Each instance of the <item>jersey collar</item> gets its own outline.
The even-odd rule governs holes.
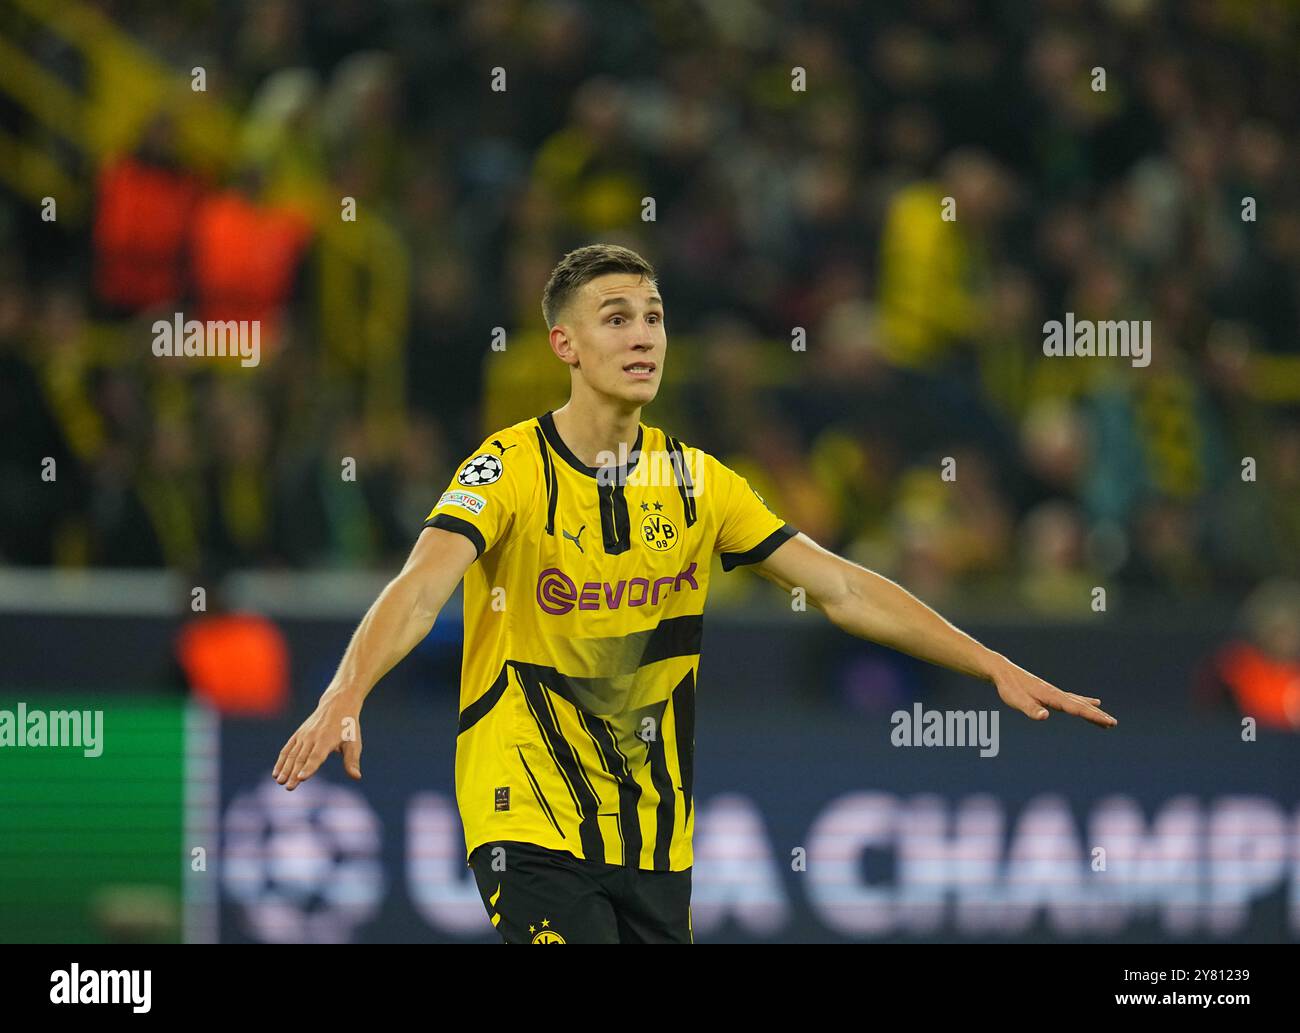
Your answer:
[[[553,421],[553,410],[549,410],[537,419],[547,441],[554,451],[572,468],[589,477],[596,478],[602,474],[602,468],[590,467],[586,465],[574,454],[561,437]],[[627,474],[636,467],[642,450],[644,425],[639,422],[636,440],[629,452],[629,463],[624,467],[604,468],[603,475],[609,478],[611,468],[616,479],[613,483],[622,484]]]

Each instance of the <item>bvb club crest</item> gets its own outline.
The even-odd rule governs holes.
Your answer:
[[[536,931],[536,926],[530,925],[529,930],[535,933],[530,942],[534,944],[562,944],[566,943],[563,937],[557,932],[549,927],[549,920],[544,920],[542,929]]]
[[[645,516],[641,522],[641,535],[643,543],[651,552],[658,553],[666,552],[674,548],[678,542],[679,532],[673,521],[662,514],[650,513]]]

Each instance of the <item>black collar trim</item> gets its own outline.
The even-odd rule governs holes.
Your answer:
[[[615,484],[622,484],[627,475],[636,467],[639,461],[643,443],[644,425],[639,423],[636,439],[629,453],[629,462],[626,467],[608,468],[597,468],[587,466],[574,454],[561,437],[554,423],[551,409],[537,419],[546,440],[554,451],[571,467],[581,473],[594,479],[600,476],[610,477],[610,469],[614,470]]]

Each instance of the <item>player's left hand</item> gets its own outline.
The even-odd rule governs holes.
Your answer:
[[[1117,726],[1117,719],[1100,709],[1101,700],[1062,691],[1003,657],[999,657],[991,676],[1003,702],[1021,711],[1034,720],[1046,720],[1050,710],[1057,710],[1083,718],[1103,727]]]

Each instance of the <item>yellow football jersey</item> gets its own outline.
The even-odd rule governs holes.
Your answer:
[[[568,852],[579,858],[652,870],[682,871],[692,865],[692,788],[696,682],[712,554],[719,552],[724,570],[763,560],[798,531],[772,513],[746,480],[710,455],[641,422],[634,447],[603,469],[587,467],[564,443],[549,412],[492,434],[466,459],[424,523],[468,536],[479,555],[464,577],[464,640],[455,783],[468,854],[485,841],[514,840]]]

